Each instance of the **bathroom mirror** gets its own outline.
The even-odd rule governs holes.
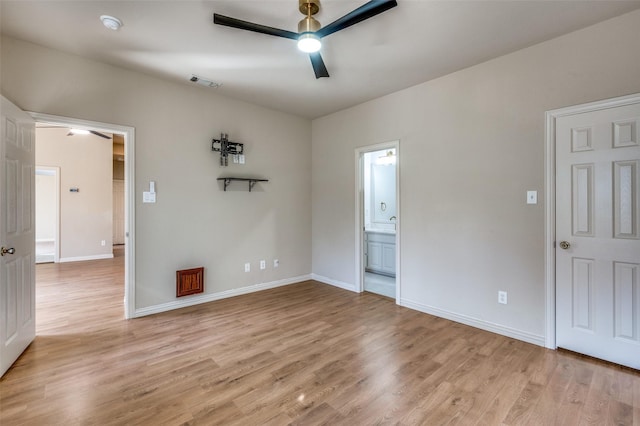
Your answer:
[[[371,199],[372,204],[371,209],[373,213],[372,221],[374,222],[387,224],[395,222],[396,210],[396,175],[395,164],[377,164],[373,163],[371,166],[371,188],[373,196]]]

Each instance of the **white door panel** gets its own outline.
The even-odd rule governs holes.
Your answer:
[[[375,242],[369,242],[367,251],[368,255],[368,268],[375,270],[381,270],[383,265],[382,264],[382,244]]]
[[[2,193],[0,197],[0,244],[5,250],[0,259],[0,355],[0,375],[4,374],[35,337],[35,217],[34,213],[35,169],[35,126],[32,118],[3,97],[0,121],[0,186]]]
[[[640,369],[640,232],[640,144],[640,103],[561,117],[556,120],[556,335],[558,346],[631,367]],[[561,241],[570,244],[563,248]]]
[[[396,259],[395,244],[382,244],[382,270],[387,273],[393,275],[395,274],[395,265]]]

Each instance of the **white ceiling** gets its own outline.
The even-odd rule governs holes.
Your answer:
[[[297,22],[303,17],[298,10],[298,0],[162,1],[118,1],[110,0],[58,1],[0,0],[0,30],[6,35],[126,68],[189,84],[188,79],[194,74],[223,84],[217,89],[198,87],[212,92],[306,117],[314,118],[352,106],[532,45],[639,8],[640,0],[626,1],[543,0],[463,1],[399,0],[397,7],[323,39],[322,57],[332,77],[316,80],[308,56],[297,50],[295,41],[212,24],[213,12],[257,23],[297,32]],[[366,0],[324,0],[317,18],[324,26],[363,4]],[[117,32],[106,29],[98,19],[104,13],[122,19],[124,26]]]

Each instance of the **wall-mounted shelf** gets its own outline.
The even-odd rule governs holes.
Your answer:
[[[252,189],[256,182],[268,182],[268,179],[251,178],[233,177],[223,177],[216,180],[220,181],[220,180],[224,181],[224,191],[226,191],[228,185],[233,181],[241,181],[248,182],[249,184],[249,191],[250,193]]]

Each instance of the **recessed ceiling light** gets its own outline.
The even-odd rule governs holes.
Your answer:
[[[112,30],[116,31],[123,25],[121,21],[117,18],[112,16],[106,15],[101,15],[100,19],[105,27]]]

